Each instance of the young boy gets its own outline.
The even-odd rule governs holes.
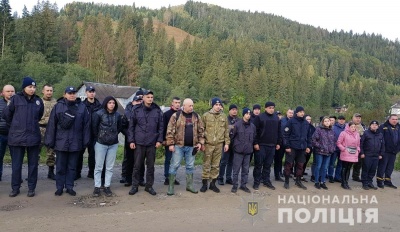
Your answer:
[[[378,131],[379,124],[378,121],[373,120],[370,124],[369,129],[365,131],[361,139],[360,148],[361,148],[360,157],[365,159],[362,166],[362,172],[361,177],[363,186],[362,189],[368,190],[371,188],[376,190],[378,188],[373,185],[372,180],[376,173],[379,159],[382,159],[382,155],[384,151],[384,145],[383,134]]]

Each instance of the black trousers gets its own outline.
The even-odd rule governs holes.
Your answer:
[[[381,158],[378,162],[377,181],[384,181],[387,183],[391,183],[391,175],[394,169],[394,167],[396,159],[396,154],[388,153],[384,153],[382,156],[382,160]]]
[[[362,170],[361,178],[363,185],[364,185],[372,184],[374,178],[377,171],[378,164],[379,158],[378,156],[373,157],[371,156],[365,156],[363,163]]]
[[[79,151],[75,152],[70,152],[56,151],[56,185],[57,189],[72,189],[74,186],[74,181],[76,173],[77,161],[80,153]]]
[[[130,144],[125,141],[124,148],[124,157],[122,165],[122,171],[121,176],[126,178],[126,182],[130,183],[132,182],[132,178],[134,162],[134,150],[130,148]],[[143,163],[139,173],[140,177],[140,182],[144,182],[144,178],[145,166],[143,161]]]
[[[359,178],[361,173],[361,169],[363,165],[363,160],[364,160],[363,158],[359,158],[357,163],[354,163],[353,169],[352,178],[355,179]]]
[[[140,172],[141,168],[145,161],[146,167],[146,187],[152,187],[154,183],[154,173],[155,169],[154,166],[156,153],[156,149],[155,145],[148,146],[136,145],[136,147],[134,150],[134,161],[132,185],[135,187],[139,187],[140,177]]]
[[[259,151],[255,151],[254,156],[255,162],[255,166],[253,170],[254,184],[258,184],[262,181],[263,183],[270,182],[270,176],[271,166],[274,158],[275,152],[275,146],[271,146],[259,145],[260,149]]]
[[[88,146],[87,148],[88,152],[88,166],[89,170],[88,173],[92,173],[94,176],[95,160],[95,156],[94,143],[91,142]],[[77,163],[76,174],[81,174],[81,173],[83,166],[83,159],[85,151],[86,150],[81,150],[83,151],[80,151]]]
[[[352,162],[342,161],[342,170],[341,172],[342,184],[347,183],[348,183],[349,178],[350,174],[350,171],[354,163]]]
[[[286,153],[285,162],[285,168],[284,173],[285,171],[285,177],[289,177],[291,173],[293,165],[294,165],[294,161],[296,161],[296,171],[295,176],[297,177],[301,177],[303,174],[303,168],[304,164],[306,161],[306,154],[305,149],[295,149],[291,148],[291,152],[290,153]]]
[[[23,162],[25,151],[27,152],[28,164],[28,186],[29,190],[35,190],[37,182],[38,173],[39,151],[40,153],[39,145],[35,146],[31,146],[27,147],[23,146],[9,146],[12,163],[12,171],[11,186],[13,190],[19,190],[21,185],[21,179],[22,181],[21,175]]]
[[[285,150],[282,146],[280,149],[275,152],[274,161],[274,172],[275,178],[280,177],[280,175],[282,172],[283,163],[283,159],[285,151]]]

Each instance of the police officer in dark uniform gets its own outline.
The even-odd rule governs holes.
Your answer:
[[[39,126],[39,120],[43,117],[44,108],[43,101],[39,96],[35,95],[36,87],[36,83],[31,77],[24,77],[22,85],[22,91],[13,96],[8,106],[4,110],[3,116],[10,128],[8,138],[8,143],[12,160],[12,179],[11,183],[12,191],[9,195],[11,197],[15,197],[20,193],[22,165],[25,151],[27,151],[28,163],[28,197],[33,197],[35,194],[35,190],[37,182],[39,156],[40,150],[41,136]]]
[[[86,93],[87,97],[83,102],[83,103],[86,107],[91,115],[95,112],[101,108],[101,102],[97,99],[95,97],[95,88],[92,86],[87,86],[86,89]],[[87,148],[88,152],[88,166],[89,170],[87,176],[89,178],[94,178],[95,158],[95,152],[94,147],[95,143],[93,140],[94,135],[90,134],[91,139],[89,144]],[[84,149],[80,152],[77,167],[75,180],[81,178],[81,173],[83,165],[83,154],[84,156],[85,149]],[[102,176],[103,180],[105,175],[105,174],[103,171]]]
[[[75,197],[76,193],[73,189],[77,163],[80,151],[84,150],[89,143],[90,137],[90,115],[86,107],[76,95],[77,90],[73,87],[67,87],[65,90],[64,97],[57,100],[57,103],[51,112],[45,135],[45,145],[55,150],[56,152],[56,184],[57,190],[55,193],[56,196],[61,196],[63,192],[64,188],[67,188],[66,192]]]

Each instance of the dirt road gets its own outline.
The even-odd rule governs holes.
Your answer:
[[[185,191],[184,168],[180,168],[178,176],[182,184],[176,187],[176,195],[171,197],[166,196],[167,187],[163,185],[163,170],[161,166],[156,167],[156,182],[154,187],[157,192],[157,196],[151,196],[141,187],[136,195],[132,196],[128,195],[129,188],[119,183],[120,166],[115,167],[111,186],[114,193],[113,197],[108,198],[104,197],[96,198],[90,197],[93,190],[93,180],[84,177],[76,182],[77,197],[72,197],[65,193],[60,197],[54,196],[55,188],[55,182],[46,178],[46,166],[39,167],[39,179],[35,197],[28,199],[26,180],[22,185],[21,194],[14,198],[7,197],[10,190],[11,168],[6,165],[3,176],[3,180],[0,184],[0,231],[112,231],[245,231],[335,231],[399,231],[400,225],[400,191],[388,188],[368,191],[361,189],[361,183],[355,182],[349,183],[354,190],[348,191],[341,189],[339,183],[328,184],[329,190],[316,190],[310,182],[306,183],[308,190],[302,190],[294,186],[293,180],[289,190],[284,189],[282,182],[273,182],[277,189],[273,191],[263,187],[252,195],[239,190],[236,195],[230,192],[231,185],[219,186],[222,192],[218,194],[209,191],[205,193],[193,194]],[[347,223],[336,223],[340,220],[337,215],[334,223],[330,223],[333,218],[328,218],[328,223],[322,223],[322,214],[316,224],[311,222],[315,215],[316,208],[327,208],[328,212],[333,207],[338,212],[340,208],[345,208],[346,216],[349,208],[353,208],[355,213],[358,207],[363,214],[362,223],[357,223],[357,214],[354,213],[354,226]],[[344,195],[353,196],[360,200],[368,195],[370,201],[374,195],[378,203],[366,204],[331,204],[336,194],[341,203]],[[330,198],[330,202],[315,204],[297,204],[297,198],[319,196],[321,200],[323,195]],[[293,222],[288,224],[286,215],[284,223],[279,223],[278,212],[279,208],[293,208]],[[364,214],[368,208],[379,208],[378,223],[366,223]],[[296,221],[295,214],[298,209],[311,211],[311,219],[303,224]],[[258,202],[258,213],[254,216],[248,214],[248,203],[253,201]],[[200,188],[201,167],[196,167],[195,179],[196,189]],[[400,185],[400,175],[396,172],[393,179]],[[291,196],[296,200],[296,205],[289,201]],[[299,218],[306,218],[305,214],[299,214]],[[249,188],[253,180],[250,174]],[[287,205],[282,203],[285,196]],[[24,176],[26,176],[26,166],[24,168]],[[87,168],[82,173],[86,176]]]

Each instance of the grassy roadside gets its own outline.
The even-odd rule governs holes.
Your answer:
[[[164,163],[164,147],[162,147],[156,150],[156,165],[163,165]],[[122,145],[120,145],[117,151],[116,164],[121,164],[123,160],[123,153],[124,149]],[[202,165],[202,161],[203,153],[201,151],[197,153],[195,161],[195,165]],[[40,155],[40,159],[39,163],[42,164],[46,164],[46,156],[45,151],[43,148]],[[4,157],[4,164],[11,164],[11,159],[8,148]],[[397,156],[395,164],[395,169],[396,171],[400,171],[400,160],[399,156]],[[308,166],[311,166],[313,157],[311,157],[310,162],[309,160]],[[87,164],[87,159],[85,156],[84,161],[84,164]],[[27,163],[27,160],[25,156],[24,161],[24,163]],[[84,155],[86,156],[87,154]]]

